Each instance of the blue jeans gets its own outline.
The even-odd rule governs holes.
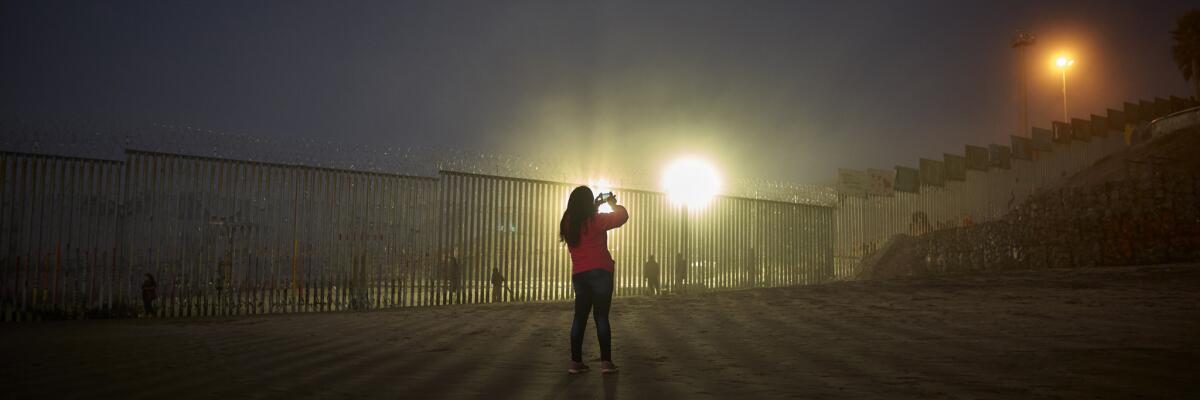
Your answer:
[[[600,349],[602,361],[611,361],[611,333],[609,319],[609,312],[614,288],[612,272],[601,269],[594,269],[572,275],[572,284],[575,294],[575,304],[574,317],[570,333],[571,349],[571,360],[577,362],[582,362],[582,344],[587,323],[588,314],[594,310],[594,318]]]

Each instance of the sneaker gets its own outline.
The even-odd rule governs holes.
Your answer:
[[[601,365],[601,371],[603,374],[618,373],[618,368],[613,362],[609,361],[603,361]]]
[[[581,362],[576,362],[572,361],[569,365],[567,372],[570,374],[576,374],[588,371],[590,368],[585,364]]]

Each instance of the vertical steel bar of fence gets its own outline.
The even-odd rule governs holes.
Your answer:
[[[328,310],[342,310],[346,302],[346,295],[350,273],[353,261],[351,237],[353,233],[353,213],[350,209],[354,207],[354,196],[357,189],[354,184],[354,176],[344,171],[338,173],[339,185],[339,201],[336,232],[338,232],[335,271],[330,289],[332,296]]]
[[[534,256],[539,241],[539,236],[534,235],[535,229],[534,217],[539,210],[536,206],[534,195],[537,183],[526,183],[522,185],[520,207],[522,217],[518,226],[518,237],[522,237],[521,266],[520,286],[514,289],[519,295],[518,300],[531,301],[533,292],[532,285],[534,262]]]
[[[451,245],[450,236],[452,229],[447,218],[447,209],[449,202],[447,185],[450,178],[445,172],[439,170],[438,189],[438,197],[435,204],[438,209],[438,251],[433,260],[425,260],[422,264],[423,278],[422,305],[431,305],[434,282],[433,274],[434,266],[444,264],[451,253],[449,249]]]
[[[456,176],[448,176],[443,187],[446,194],[447,205],[445,211],[446,226],[451,228],[449,246],[446,250],[449,257],[455,257],[453,266],[447,264],[445,260],[437,265],[437,269],[433,271],[433,277],[437,286],[435,304],[447,304],[450,293],[442,289],[442,287],[452,288],[456,285],[462,286],[456,282],[452,282],[450,272],[453,271],[461,277],[462,265],[468,261],[464,258],[465,252],[462,241],[462,236],[465,232],[464,222],[462,218],[463,204],[467,195],[472,193],[464,193],[467,189],[461,186],[462,181]],[[463,290],[461,287],[454,290]]]
[[[21,157],[19,170],[20,176],[19,181],[14,187],[15,193],[19,198],[17,206],[13,212],[15,224],[19,227],[14,233],[13,248],[13,253],[17,254],[16,277],[16,285],[18,290],[14,306],[17,310],[15,319],[22,320],[28,319],[27,311],[28,299],[30,295],[32,282],[30,270],[33,254],[30,245],[32,241],[33,221],[33,203],[36,199],[36,162],[30,157]]]
[[[457,262],[452,269],[444,272],[445,276],[454,278],[451,286],[455,291],[453,295],[460,298],[469,298],[469,293],[471,289],[467,283],[472,261],[482,255],[486,241],[481,231],[486,211],[486,203],[487,189],[483,181],[460,176],[456,176],[451,182],[450,188],[454,205],[450,210],[452,222],[451,226],[455,227],[454,251],[457,258]]]
[[[196,236],[197,242],[197,251],[194,274],[191,278],[193,305],[196,316],[207,316],[207,297],[209,254],[211,245],[209,239],[213,214],[212,206],[213,202],[215,171],[216,167],[213,162],[206,160],[198,160],[197,164],[200,170],[197,190],[200,194],[200,202],[203,206],[204,213]]]
[[[274,313],[277,299],[277,287],[276,272],[278,268],[279,256],[279,225],[277,219],[278,208],[277,191],[274,186],[275,178],[275,166],[265,166],[260,169],[262,208],[261,217],[263,233],[264,261],[262,268],[262,305],[264,313]]]
[[[143,281],[144,274],[151,274],[157,277],[161,276],[161,268],[160,259],[163,245],[162,236],[165,216],[160,213],[159,207],[161,199],[159,191],[163,158],[161,154],[147,154],[146,159],[146,171],[139,181],[139,195],[141,204],[140,209],[145,217],[146,223],[133,228],[138,230],[139,234],[135,238],[130,245],[135,250],[132,255],[142,258],[142,262],[134,264],[136,272],[130,274],[135,285]],[[132,304],[135,308],[138,303],[135,299]]]
[[[542,206],[545,212],[542,222],[547,227],[546,231],[552,242],[548,243],[543,255],[543,262],[540,279],[543,286],[543,294],[541,300],[546,301],[556,300],[557,284],[555,272],[556,261],[561,248],[565,246],[559,240],[559,221],[562,211],[558,208],[557,195],[559,188],[556,184],[544,185],[542,192]]]
[[[162,210],[161,228],[157,256],[157,262],[159,267],[155,273],[157,301],[154,307],[157,314],[164,317],[173,317],[173,304],[171,279],[174,275],[176,246],[178,241],[177,233],[184,222],[180,216],[178,208],[178,192],[175,186],[178,182],[176,167],[179,161],[178,157],[164,154],[159,167],[160,177],[158,191],[159,200],[156,202]]]
[[[43,238],[45,246],[44,248],[43,269],[40,275],[39,285],[40,293],[39,300],[42,312],[55,312],[53,301],[57,269],[56,254],[58,246],[57,239],[60,226],[57,222],[61,213],[60,191],[63,172],[62,168],[63,160],[56,158],[48,159],[50,172],[45,191],[46,204],[43,223],[45,224]]]
[[[532,233],[536,243],[532,281],[533,301],[542,301],[546,299],[545,285],[546,269],[548,265],[547,256],[554,246],[550,242],[553,234],[551,230],[552,223],[551,219],[553,214],[547,199],[548,185],[541,183],[533,185],[533,200],[531,205],[535,210],[534,217],[531,223],[533,228]]]
[[[425,279],[426,287],[424,290],[425,305],[430,305],[434,304],[434,291],[433,287],[435,266],[443,264],[450,253],[450,240],[449,236],[451,229],[447,224],[448,218],[449,191],[446,185],[447,176],[442,175],[438,182],[436,192],[439,200],[431,204],[438,209],[434,226],[435,226],[438,232],[443,232],[444,242],[441,248],[442,253],[435,255],[425,262],[423,269],[426,275]]]
[[[15,321],[22,319],[22,301],[25,290],[23,267],[28,258],[28,253],[23,251],[21,243],[24,239],[27,226],[25,208],[30,192],[27,188],[29,179],[28,170],[28,158],[15,154],[9,157],[9,162],[11,166],[11,177],[9,185],[9,194],[5,200],[0,206],[4,207],[6,240],[0,244],[5,247],[11,267],[11,292],[9,296],[11,311],[10,319]]]
[[[527,252],[526,245],[527,241],[523,234],[524,230],[528,228],[524,220],[527,211],[529,207],[527,193],[525,192],[526,182],[522,181],[514,181],[510,189],[509,227],[508,234],[510,243],[509,248],[510,254],[508,258],[510,273],[504,274],[506,281],[501,284],[506,285],[500,288],[501,295],[508,301],[520,301],[524,292],[523,287],[525,276],[525,256]]]
[[[533,234],[534,224],[533,216],[537,211],[534,201],[534,188],[537,183],[533,182],[519,182],[517,191],[518,195],[515,210],[518,216],[516,220],[516,230],[514,234],[518,244],[516,254],[518,276],[512,277],[506,277],[508,288],[512,290],[512,294],[506,294],[515,297],[512,301],[532,301],[532,276],[537,239]]]
[[[553,241],[547,248],[543,257],[545,261],[542,272],[542,279],[544,283],[544,291],[543,300],[549,301],[558,300],[558,262],[560,254],[566,246],[559,240],[560,221],[562,210],[558,202],[560,186],[551,184],[544,187],[543,207],[547,210],[543,223],[547,226]]]
[[[47,178],[49,174],[46,160],[42,158],[35,158],[33,190],[31,192],[33,198],[31,202],[32,206],[30,232],[30,244],[29,293],[28,304],[35,316],[39,310],[40,304],[38,300],[40,292],[42,269],[44,258],[42,254],[44,247],[43,237],[45,234],[44,209],[47,202],[46,195]]]
[[[365,216],[370,214],[366,202],[370,193],[368,176],[361,173],[352,173],[352,179],[353,185],[350,222],[350,238],[348,245],[350,254],[349,258],[345,300],[345,309],[355,309],[360,306],[363,288],[362,277],[363,279],[364,261],[363,254],[365,226],[364,221]]]
[[[17,214],[22,222],[20,231],[16,236],[21,239],[18,245],[19,252],[24,255],[24,259],[20,266],[20,276],[19,311],[20,319],[28,319],[31,299],[34,295],[33,290],[34,281],[33,272],[36,268],[36,249],[34,249],[34,224],[38,222],[35,216],[36,204],[39,198],[37,189],[40,171],[38,159],[31,157],[26,157],[22,162],[23,177],[22,187],[17,193],[24,193]]]
[[[465,195],[459,196],[459,202],[454,210],[455,217],[459,222],[458,238],[456,242],[459,248],[459,264],[456,271],[458,292],[462,301],[470,301],[474,285],[470,285],[475,262],[482,262],[482,258],[486,256],[489,243],[486,228],[488,221],[489,201],[493,193],[492,189],[485,180],[465,177],[460,182],[465,184],[454,191],[462,191],[467,187]]]
[[[76,310],[73,303],[75,283],[77,276],[77,255],[79,214],[78,193],[80,166],[87,161],[72,159],[65,163],[66,172],[64,176],[65,182],[62,194],[64,199],[65,211],[60,223],[63,229],[61,233],[59,256],[61,266],[57,286],[58,294],[56,298],[57,310],[62,314],[74,319]],[[1,269],[4,264],[0,264]]]
[[[509,231],[512,212],[510,207],[512,198],[512,180],[503,179],[496,182],[497,191],[496,222],[493,231],[496,236],[496,252],[490,263],[480,270],[479,280],[482,294],[481,303],[492,301],[493,291],[490,280],[492,268],[496,268],[503,273],[511,266],[510,255],[511,235]]]
[[[415,200],[422,192],[423,187],[418,180],[398,180],[392,183],[391,204],[393,216],[391,231],[391,240],[393,252],[393,262],[397,271],[393,278],[394,292],[394,304],[398,307],[407,307],[415,305],[411,302],[411,295],[415,280],[413,257],[416,253],[419,237],[427,235],[424,231],[416,233],[417,226],[409,215],[409,211],[415,209],[418,205]]]
[[[16,285],[14,274],[16,270],[15,257],[11,252],[9,244],[11,237],[10,232],[13,228],[11,218],[11,211],[13,203],[12,194],[16,192],[8,188],[15,181],[7,176],[11,170],[9,164],[13,158],[8,153],[0,152],[0,287],[2,293],[0,299],[0,321],[7,322],[14,318],[12,307],[15,299]]]
[[[486,250],[478,259],[472,270],[472,283],[473,289],[470,303],[481,303],[487,300],[489,294],[486,282],[486,277],[492,267],[497,265],[501,255],[503,240],[498,229],[502,219],[502,206],[505,195],[502,180],[494,179],[484,179],[487,183],[488,198],[486,208],[486,223],[482,232],[486,232],[487,244]]]
[[[471,258],[472,262],[469,268],[469,296],[464,302],[471,303],[477,303],[483,297],[481,292],[483,289],[478,278],[480,271],[495,261],[497,250],[497,237],[495,229],[498,219],[498,206],[500,195],[498,186],[496,181],[491,179],[476,177],[475,179],[482,184],[482,191],[483,197],[478,229],[472,230],[468,235],[468,240],[474,235],[479,235],[483,248]]]
[[[86,315],[94,306],[94,301],[96,270],[96,245],[98,241],[99,213],[100,204],[98,200],[100,191],[98,181],[97,168],[101,168],[102,162],[89,163],[85,180],[86,184],[84,188],[85,216],[83,223],[85,232],[82,244],[84,249],[84,274],[82,278],[82,310]],[[6,245],[7,241],[0,241],[0,246]],[[3,202],[11,205],[11,200]],[[11,259],[10,253],[5,259]]]
[[[252,164],[247,167],[247,205],[248,209],[247,224],[251,227],[246,246],[247,250],[247,260],[248,266],[247,287],[247,313],[251,315],[262,314],[262,294],[261,261],[266,250],[262,242],[262,211],[261,172],[263,165],[257,164]]]
[[[455,193],[455,206],[452,210],[452,217],[456,222],[452,225],[457,227],[455,244],[458,258],[458,262],[449,276],[453,276],[455,281],[452,286],[457,288],[455,294],[460,301],[469,300],[473,288],[468,284],[475,262],[481,262],[481,258],[486,256],[488,243],[485,228],[488,215],[488,200],[493,192],[484,180],[473,177],[456,177],[451,190]]]
[[[502,185],[501,221],[500,228],[502,240],[501,247],[502,247],[499,270],[503,276],[507,277],[515,274],[514,250],[515,242],[513,237],[514,233],[513,227],[517,213],[515,209],[517,196],[515,181],[504,181]],[[494,297],[497,288],[487,284],[490,297]],[[484,271],[486,282],[491,283],[490,270]],[[501,302],[505,295],[501,289]]]
[[[401,183],[407,183],[407,180],[400,178],[381,178],[379,206],[382,212],[382,218],[379,229],[380,244],[384,253],[380,257],[381,276],[379,286],[381,300],[379,303],[381,307],[395,308],[400,306],[399,299],[399,278],[401,271],[401,264],[399,259],[398,244],[395,239],[395,235],[398,230],[396,207],[397,198],[399,194],[397,190]]]
[[[446,228],[440,225],[441,209],[441,191],[439,187],[442,179],[438,176],[430,181],[420,181],[406,187],[405,203],[399,204],[404,223],[404,230],[401,236],[407,252],[404,261],[406,265],[405,277],[406,281],[405,305],[410,306],[419,306],[424,304],[421,288],[425,278],[425,267],[439,253],[444,242],[442,235]],[[437,227],[431,232],[430,227]]]
[[[343,213],[345,206],[345,198],[349,192],[343,171],[325,171],[324,175],[327,182],[328,193],[326,195],[327,203],[322,211],[325,222],[324,229],[327,233],[318,239],[322,249],[321,254],[320,268],[313,277],[311,302],[317,310],[326,310],[336,308],[336,286],[342,270],[344,259],[344,239],[346,232],[343,226],[344,222]]]
[[[196,231],[202,222],[201,218],[202,206],[198,201],[195,181],[198,179],[197,162],[194,157],[182,157],[178,160],[176,184],[179,193],[178,206],[183,220],[177,234],[175,246],[177,250],[177,264],[172,275],[168,280],[172,309],[170,317],[182,317],[187,316],[189,302],[188,297],[189,292],[186,284],[194,259],[191,249]]]
[[[198,182],[200,178],[200,162],[194,157],[181,157],[174,157],[171,175],[172,177],[171,188],[173,192],[178,225],[174,227],[172,240],[173,258],[170,277],[165,278],[167,290],[166,296],[170,303],[162,305],[170,308],[169,317],[181,317],[190,316],[190,307],[192,303],[190,297],[192,272],[196,262],[194,248],[197,234],[204,222],[201,214],[205,207],[198,196]],[[165,286],[160,283],[160,291]]]

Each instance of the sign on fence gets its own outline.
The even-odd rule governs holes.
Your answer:
[[[1032,130],[1032,149],[1041,152],[1053,152],[1053,135],[1050,130],[1042,128],[1034,127]]]
[[[1029,138],[1013,135],[1011,136],[1012,150],[1012,158],[1018,159],[1029,160],[1033,160],[1033,155],[1032,140]]]
[[[921,181],[924,185],[935,186],[944,186],[945,180],[944,171],[942,162],[938,161],[922,158],[919,160]]]
[[[945,180],[966,181],[966,158],[962,156],[950,154],[944,154]]]
[[[861,197],[866,195],[867,187],[867,176],[862,170],[846,169],[839,168],[838,173],[837,189],[839,194],[847,196],[856,196]]]
[[[1080,141],[1089,141],[1092,135],[1089,121],[1072,117],[1071,126],[1073,139]]]
[[[1070,124],[1060,121],[1052,121],[1053,138],[1056,143],[1069,143],[1072,139],[1073,133]]]
[[[1108,136],[1109,126],[1107,117],[1092,114],[1090,123],[1091,131],[1091,135],[1094,137],[1106,138]]]
[[[966,166],[968,169],[982,171],[987,171],[989,166],[989,152],[987,148],[968,145],[965,146]]]
[[[1108,126],[1110,130],[1119,131],[1123,130],[1127,122],[1127,117],[1124,112],[1119,110],[1115,110],[1110,108],[1107,111]]]
[[[1011,154],[1011,149],[1007,146],[992,144],[990,147],[990,156],[991,162],[990,166],[994,168],[1007,169],[1011,169],[1011,164],[1010,160]]]
[[[914,168],[900,166],[896,166],[896,171],[895,190],[912,193],[919,193],[920,189],[920,175],[918,170]]]
[[[893,170],[867,169],[869,180],[867,193],[872,196],[883,196],[887,197],[894,196],[895,186],[895,178],[896,172]]]

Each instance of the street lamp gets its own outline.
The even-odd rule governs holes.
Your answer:
[[[1022,89],[1022,116],[1021,125],[1023,134],[1029,134],[1028,113],[1028,95],[1026,71],[1027,67],[1025,53],[1025,48],[1036,44],[1036,36],[1030,32],[1018,31],[1017,35],[1012,42],[1011,47],[1019,50],[1020,56],[1019,72]]]
[[[1062,71],[1062,85],[1063,107],[1063,121],[1069,123],[1070,120],[1068,115],[1067,100],[1067,90],[1066,77],[1067,69],[1073,65],[1075,61],[1072,59],[1065,56],[1061,56],[1056,59],[1056,66]]]

